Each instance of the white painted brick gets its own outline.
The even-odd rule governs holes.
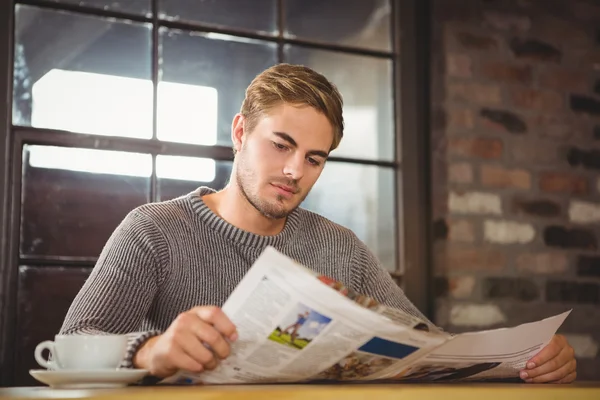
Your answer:
[[[507,318],[497,305],[489,304],[459,304],[452,307],[450,314],[450,323],[456,326],[483,327],[486,327],[507,322]]]
[[[449,230],[448,237],[451,241],[460,242],[464,242],[473,243],[475,240],[475,229],[472,223],[468,221],[464,220],[448,220]]]
[[[499,196],[494,194],[479,192],[467,192],[463,194],[459,194],[455,192],[451,192],[449,196],[449,209],[451,212],[467,214],[502,214],[501,200]]]
[[[504,244],[509,244],[520,243],[518,244],[530,243],[535,237],[535,230],[531,224],[519,223],[511,221],[498,221],[486,220],[484,223],[484,234],[485,240],[493,243]]]
[[[464,184],[472,183],[474,174],[472,165],[468,163],[455,163],[448,166],[448,175],[450,182]]]
[[[450,278],[450,292],[453,297],[458,298],[468,298],[473,294],[473,290],[475,286],[476,281],[474,276],[460,276],[462,277]]]
[[[596,223],[600,222],[600,204],[581,201],[571,201],[569,208],[569,217],[572,222],[579,223]]]
[[[569,344],[574,348],[576,358],[595,358],[598,352],[599,346],[598,342],[595,341],[591,335],[573,334],[564,334]]]

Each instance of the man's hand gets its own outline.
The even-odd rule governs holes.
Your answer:
[[[218,363],[218,359],[225,359],[230,354],[230,347],[227,339],[231,341],[237,340],[236,328],[220,308],[211,306],[203,306],[194,308],[179,315],[164,333],[148,340],[140,347],[134,356],[133,363],[135,367],[148,370],[152,375],[162,378],[170,376],[180,369],[198,373],[207,370],[214,369]]]
[[[561,335],[555,335],[547,346],[542,349],[539,353],[526,363],[526,368],[521,371],[520,376],[525,382],[532,383],[570,383],[574,381],[576,377],[576,362],[573,349],[568,343],[565,337]]]

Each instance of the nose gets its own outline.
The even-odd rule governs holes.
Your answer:
[[[283,172],[285,176],[290,179],[297,180],[301,179],[304,173],[305,161],[303,156],[299,154],[294,154],[289,157],[286,161]]]

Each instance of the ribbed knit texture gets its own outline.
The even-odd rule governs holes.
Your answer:
[[[230,294],[265,248],[270,245],[318,273],[326,275],[389,306],[401,309],[420,318],[427,320],[411,303],[370,251],[353,232],[312,212],[299,208],[289,215],[283,231],[274,236],[261,236],[239,229],[225,221],[207,207],[200,196],[213,192],[211,188],[202,187],[190,194],[168,201],[143,205],[130,212],[109,238],[91,274],[72,304],[61,329],[61,334],[83,333],[88,334],[118,333],[129,335],[128,353],[122,363],[122,367],[131,367],[134,353],[143,341],[166,330],[178,314],[200,305],[222,306]]]

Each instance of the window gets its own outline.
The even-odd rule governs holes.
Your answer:
[[[258,0],[253,2],[156,0],[157,22],[152,18],[151,0],[121,1],[82,1],[60,0],[53,6],[16,5],[13,124],[38,132],[36,145],[25,145],[24,204],[28,205],[34,189],[30,184],[41,176],[53,179],[56,187],[97,182],[95,190],[128,187],[138,196],[126,206],[146,201],[158,201],[185,194],[201,184],[221,189],[227,182],[231,171],[230,124],[243,99],[245,88],[258,73],[279,61],[308,65],[331,79],[344,95],[345,137],[303,205],[353,230],[369,246],[391,272],[399,272],[397,227],[401,216],[395,196],[400,174],[394,149],[399,127],[395,126],[392,76],[394,59],[391,50],[391,9],[389,0],[367,2],[360,0],[295,1]],[[47,253],[57,257],[94,257],[125,209],[116,207],[101,235],[88,247],[81,244]],[[61,199],[76,209],[93,211],[91,198],[101,195],[83,187],[68,189],[91,196]],[[46,255],[36,243],[49,242],[31,235],[21,246],[22,256]],[[30,222],[31,210],[24,207],[22,229],[36,230],[60,216]],[[53,141],[56,134],[61,134],[60,144]],[[131,196],[126,189],[116,196]],[[103,148],[96,143],[111,143]]]
[[[20,254],[26,260],[68,259],[75,261],[92,260],[98,256],[110,234],[130,210],[149,201],[150,177],[152,173],[152,158],[149,154],[77,148],[31,145],[25,145],[23,153],[21,204],[21,233]]]
[[[64,130],[83,133],[141,138],[148,138],[152,136],[153,95],[152,82],[148,80],[95,73],[52,69],[32,85],[32,100],[31,125],[35,127]],[[158,107],[160,111],[158,118],[157,137],[161,139],[185,143],[216,145],[218,92],[215,88],[203,86],[161,81],[158,85]]]
[[[150,17],[151,2],[61,1],[42,7],[16,4],[13,125],[37,129],[42,145],[26,147],[29,165],[24,167],[24,187],[28,188],[28,174],[42,174],[65,186],[68,180],[84,185],[98,178],[107,180],[103,185],[116,185],[119,178],[135,193],[145,186],[149,202],[180,196],[200,185],[224,187],[231,169],[230,120],[239,109],[248,83],[262,70],[280,61],[309,65],[332,80],[344,95],[345,137],[303,206],[319,213],[353,230],[375,253],[390,271],[399,271],[397,224],[401,217],[394,194],[399,178],[394,149],[398,128],[394,123],[390,1],[328,0],[324,2],[283,0],[283,18],[279,20],[278,2],[270,0],[251,2],[157,0],[158,24]],[[54,131],[72,132],[71,145],[77,147],[80,134],[111,138],[117,150],[56,147],[51,139]],[[58,257],[79,257],[85,246],[77,245]],[[99,242],[84,251],[86,257],[95,257]],[[83,198],[73,197],[70,201],[85,209]],[[23,227],[28,226],[28,209],[24,209]],[[70,7],[61,9],[61,4],[79,4],[81,9]],[[104,11],[118,15],[122,18],[105,18]],[[169,149],[149,152],[144,141],[154,148]],[[191,156],[194,146],[201,146],[196,157]],[[118,196],[134,196],[125,189]],[[21,250],[31,249],[31,243],[24,243]],[[107,227],[100,243],[111,230]],[[113,229],[117,218],[109,219]],[[136,139],[135,145],[125,140]]]
[[[12,0],[0,3],[1,30],[8,38],[8,26],[14,27],[13,50],[11,123],[8,142],[13,146],[10,183],[10,261],[3,265],[9,291],[0,298],[5,314],[0,340],[15,351],[4,352],[0,377],[8,386],[37,384],[26,371],[36,366],[30,356],[34,344],[52,337],[70,301],[96,261],[109,236],[130,210],[145,203],[176,198],[204,185],[220,190],[229,182],[232,166],[230,128],[233,115],[239,110],[247,85],[260,71],[279,62],[306,64],[329,77],[344,95],[345,136],[303,206],[353,230],[368,245],[392,274],[402,275],[402,257],[398,257],[403,217],[398,196],[402,179],[398,149],[400,133],[397,116],[398,58],[391,39],[400,35],[391,12],[405,2],[398,0],[204,0]],[[59,292],[61,299],[46,300]],[[53,286],[64,283],[64,290]]]

